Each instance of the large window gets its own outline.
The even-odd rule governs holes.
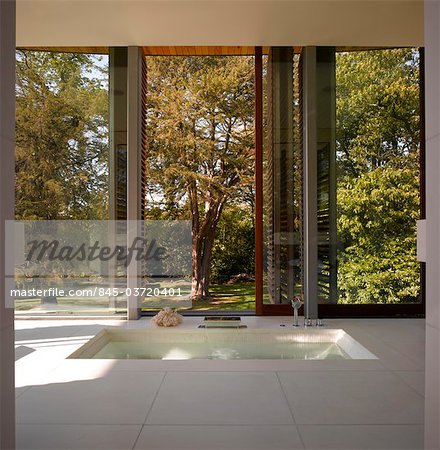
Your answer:
[[[336,54],[336,114],[337,224],[338,242],[337,281],[338,303],[379,304],[415,303],[420,301],[420,266],[416,258],[416,220],[420,218],[420,155],[419,72],[420,55],[417,49],[405,48],[399,49],[341,52]]]
[[[107,220],[109,203],[108,192],[109,154],[108,123],[109,119],[108,92],[108,55],[43,51],[18,50],[16,54],[16,180],[15,213],[17,220],[26,221]],[[53,287],[74,289],[78,294],[59,297],[53,296],[32,296],[16,298],[15,305],[17,314],[105,314],[109,312],[109,297],[82,296],[80,292],[95,287],[98,280],[91,278],[78,278],[74,280],[59,273],[56,278],[47,283],[29,274],[24,265],[17,281],[17,287]]]
[[[416,257],[416,221],[421,217],[420,148],[420,81],[419,73],[420,59],[419,50],[410,48],[398,49],[364,50],[335,52],[330,47],[317,50],[317,126],[318,132],[317,161],[318,271],[318,288],[319,302],[325,304],[369,305],[412,304],[420,302],[421,284],[420,265]]]
[[[423,273],[416,257],[416,220],[423,217],[423,144],[420,131],[423,123],[420,89],[421,54],[418,49],[336,49],[332,47],[278,47],[268,48],[224,47],[170,47],[111,48],[109,55],[18,50],[17,55],[17,82],[16,217],[20,220],[121,220],[123,242],[126,238],[125,220],[187,221],[192,266],[178,282],[143,272],[141,278],[153,288],[180,289],[188,310],[254,310],[256,300],[257,313],[291,313],[290,301],[299,295],[319,315],[411,314],[422,313]],[[126,301],[121,296],[93,298],[21,298],[16,303],[17,311],[63,312],[81,304],[86,313],[124,310]],[[171,303],[160,296],[141,302],[141,308],[153,310]],[[88,277],[74,282],[80,287],[95,286],[99,280]],[[142,77],[137,69],[142,60]],[[128,276],[121,272],[121,284]]]
[[[254,56],[212,55],[197,48],[192,55],[158,55],[145,57],[144,101],[145,112],[146,160],[145,168],[146,176],[145,220],[190,221],[192,233],[192,276],[171,283],[174,289],[179,288],[183,296],[173,299],[161,297],[145,299],[141,307],[146,310],[169,306],[197,310],[253,310],[255,306],[254,191]],[[161,290],[171,286],[168,279],[152,278],[146,281]]]
[[[423,195],[423,144],[421,140],[423,121],[420,88],[421,53],[417,48],[386,49],[336,49],[332,47],[310,47],[299,49],[288,47],[274,47],[262,60],[264,136],[263,157],[264,189],[263,215],[264,233],[262,312],[271,314],[291,311],[288,304],[297,295],[303,295],[310,316],[423,314],[423,269],[416,257],[416,221],[423,216],[421,199]]]

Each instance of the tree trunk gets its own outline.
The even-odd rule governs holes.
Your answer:
[[[192,266],[193,270],[192,277],[192,297],[193,301],[210,298],[209,292],[212,256],[215,235],[218,223],[224,203],[222,201],[215,205],[211,205],[210,211],[207,215],[203,224],[197,234],[193,226],[192,243]]]
[[[192,296],[193,300],[207,299],[211,296],[209,292],[212,254],[215,232],[216,226],[209,231],[207,236],[196,238],[195,243],[193,240],[193,263]]]

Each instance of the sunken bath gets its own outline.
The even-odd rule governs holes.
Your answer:
[[[294,330],[252,329],[202,329],[188,330],[166,329],[138,330],[104,329],[72,354],[69,358],[82,359],[136,359],[159,360],[327,360],[354,359],[378,359],[342,329],[306,329]]]

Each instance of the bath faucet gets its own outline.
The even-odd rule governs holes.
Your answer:
[[[291,302],[293,309],[294,317],[294,321],[293,325],[294,327],[298,327],[299,326],[298,319],[298,311],[304,303],[303,302],[300,298],[301,297],[294,297],[294,298]]]

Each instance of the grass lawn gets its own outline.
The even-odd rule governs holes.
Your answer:
[[[211,297],[209,300],[205,300],[194,302],[191,310],[255,310],[255,283],[251,282],[249,283],[243,283],[216,285],[212,285],[210,288]]]
[[[201,300],[190,303],[190,301],[183,301],[179,306],[179,302],[174,299],[170,302],[170,300],[165,298],[151,298],[143,304],[142,311],[149,311],[159,309],[165,306],[176,308],[181,311],[187,310],[190,311],[206,311],[229,310],[255,310],[255,283],[251,282],[244,282],[232,284],[212,284],[210,287],[211,298],[207,300]]]
[[[246,310],[255,311],[255,282],[244,282],[232,284],[213,284],[210,288],[211,298],[206,300],[202,300],[191,302],[189,297],[190,291],[190,285],[186,280],[170,285],[163,283],[158,283],[156,286],[162,289],[167,286],[172,287],[182,293],[182,297],[167,297],[161,296],[145,298],[141,306],[143,311],[148,311],[157,310],[167,306],[183,311],[220,311],[233,310],[242,311]],[[109,297],[59,297],[57,305],[41,305],[41,299],[37,298],[21,299],[16,301],[16,308],[17,312],[28,313],[33,311],[41,313],[45,312],[60,313],[84,314],[105,313],[109,308]],[[124,310],[124,305],[118,306]]]

